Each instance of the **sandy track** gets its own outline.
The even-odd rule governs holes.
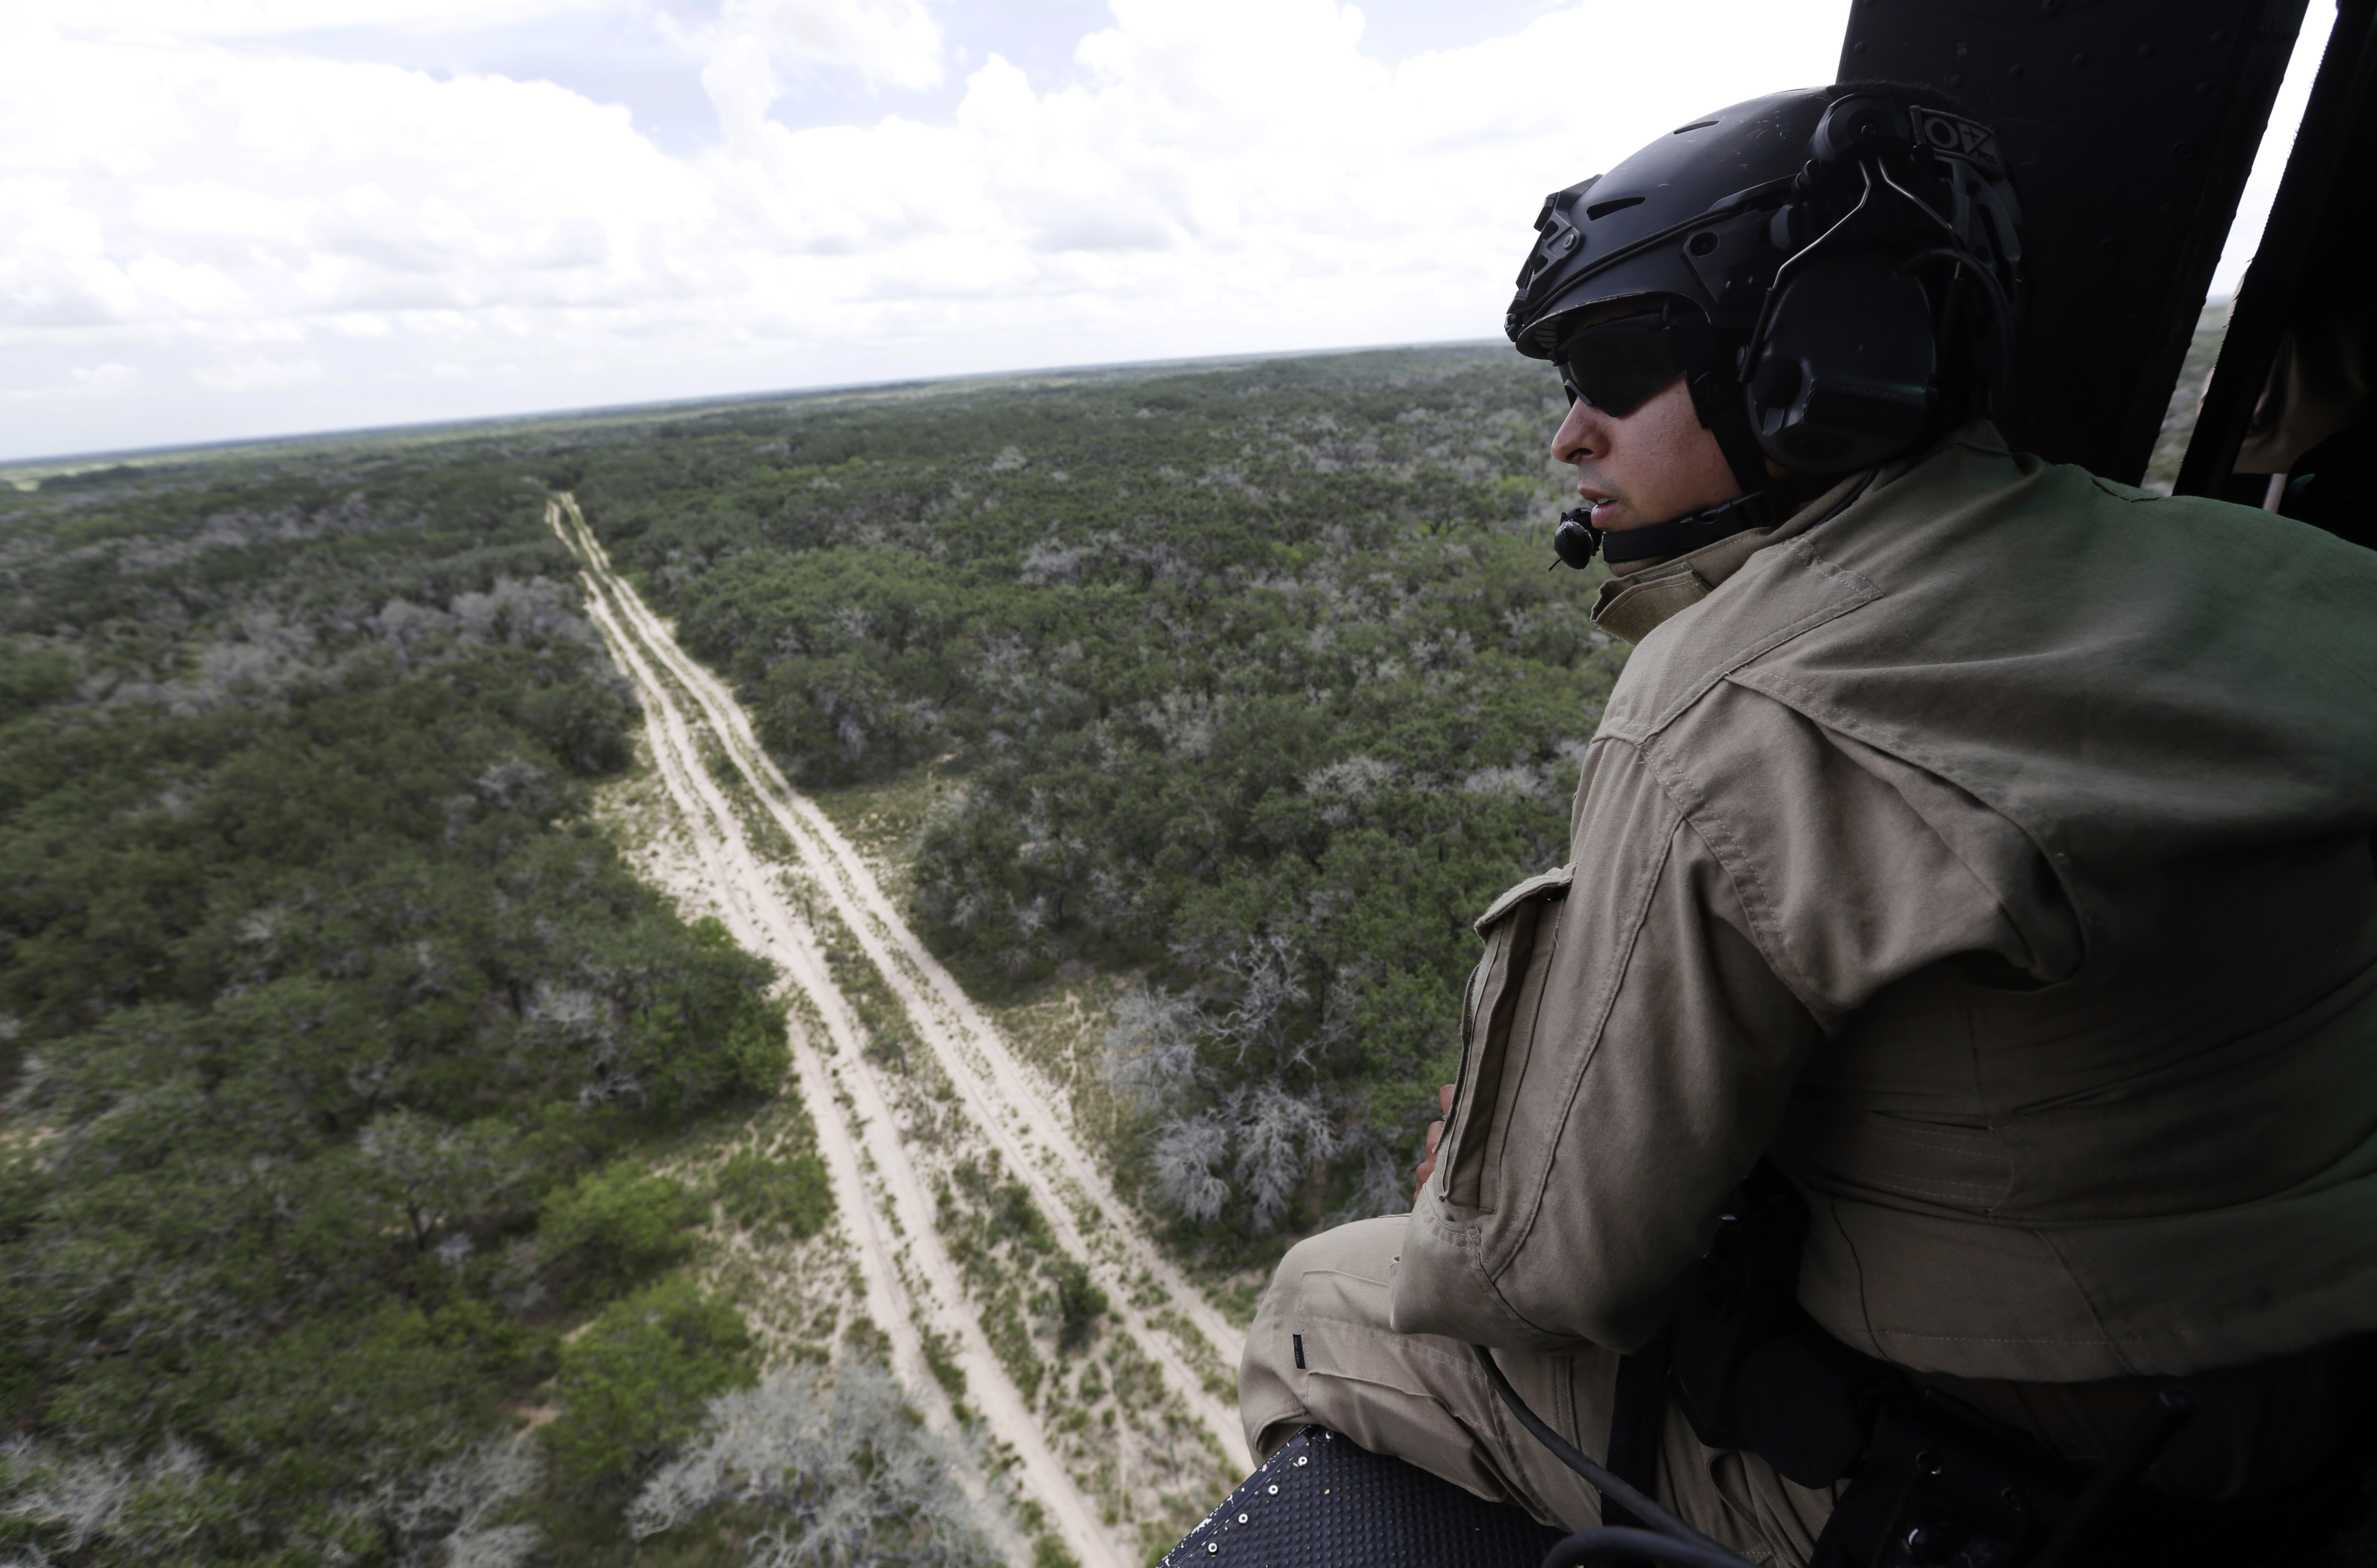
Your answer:
[[[795,1038],[795,1080],[817,1126],[818,1148],[835,1189],[837,1210],[857,1256],[867,1313],[891,1340],[893,1367],[933,1424],[947,1430],[952,1413],[925,1359],[918,1323],[926,1323],[948,1337],[975,1406],[994,1436],[1009,1446],[1026,1492],[1039,1501],[1066,1544],[1087,1568],[1127,1568],[965,1306],[962,1280],[934,1232],[932,1202],[898,1140],[896,1117],[869,1072],[833,1072],[806,1038]],[[840,1061],[860,1061],[860,1035],[818,946],[750,842],[735,809],[703,767],[699,746],[675,697],[618,618],[598,582],[588,573],[589,608],[617,661],[643,696],[648,738],[669,795],[679,810],[706,883],[693,892],[747,949],[774,958],[819,1010]],[[567,541],[555,507],[548,518]],[[910,1272],[925,1283],[922,1292],[909,1288]]]
[[[757,741],[747,719],[724,684],[683,652],[667,628],[614,570],[571,497],[557,498],[573,527],[563,534],[591,568],[641,641],[693,699],[759,801],[808,859],[842,919],[909,1010],[912,1021],[941,1060],[970,1115],[1031,1191],[1065,1251],[1087,1265],[1106,1289],[1117,1315],[1157,1358],[1167,1382],[1212,1432],[1230,1465],[1241,1475],[1252,1468],[1234,1405],[1213,1396],[1189,1354],[1131,1303],[1147,1279],[1208,1343],[1226,1372],[1235,1374],[1244,1337],[1153,1245],[1066,1122],[1062,1093],[1022,1062],[902,919],[858,853],[815,805],[794,790]]]

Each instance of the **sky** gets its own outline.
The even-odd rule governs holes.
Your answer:
[[[1008,369],[1493,337],[1541,195],[1606,168],[1656,132],[1716,106],[1833,77],[1848,0],[8,0],[0,23],[0,460]],[[2214,291],[2234,288],[2264,218],[2331,8],[2315,5]]]

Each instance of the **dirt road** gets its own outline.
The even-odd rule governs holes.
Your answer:
[[[1162,1391],[1141,1418],[1154,1444],[1189,1441],[1209,1456],[1205,1463],[1162,1466],[1188,1491],[1167,1501],[1175,1513],[1216,1478],[1249,1469],[1227,1387],[1243,1337],[1156,1248],[1065,1119],[1063,1095],[1025,1064],[908,928],[855,849],[774,767],[725,685],[684,653],[666,627],[615,572],[571,497],[551,501],[547,521],[580,560],[593,616],[645,704],[648,738],[699,885],[671,890],[718,915],[744,945],[778,962],[821,1022],[822,1038],[796,1041],[794,1076],[812,1115],[854,1254],[864,1312],[888,1334],[893,1365],[937,1426],[958,1417],[930,1365],[938,1346],[997,1459],[1085,1568],[1117,1568],[1144,1555],[1153,1523],[1131,1526],[1129,1489],[1154,1479],[1118,1475],[1082,1431],[1086,1407],[1061,1414],[1067,1397],[1095,1400],[1106,1390],[1094,1369],[1068,1386],[1064,1364],[1044,1397],[1039,1363],[1010,1336],[995,1347],[985,1328],[985,1276],[951,1217],[950,1169],[956,1155],[986,1156],[1027,1191],[1058,1250],[1085,1267],[1109,1300],[1107,1361],[1117,1394],[1137,1366],[1161,1377]],[[839,926],[892,991],[939,1075],[926,1098],[913,1075],[890,1074],[869,1058],[866,1036],[830,951]]]

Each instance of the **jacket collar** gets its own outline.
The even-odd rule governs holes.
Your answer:
[[[1851,474],[1772,527],[1744,532],[1604,582],[1590,615],[1597,628],[1635,645],[1666,621],[1712,593],[1763,547],[1798,536],[1829,519],[1870,489],[1884,485],[1929,457],[1936,449]],[[1959,440],[2003,450],[2001,440],[1985,420],[1955,431],[1941,446]]]

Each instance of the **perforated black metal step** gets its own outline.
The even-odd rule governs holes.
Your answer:
[[[1397,1459],[1374,1454],[1332,1430],[1309,1425],[1289,1442],[1164,1559],[1163,1568],[1535,1568],[1564,1532],[1540,1526],[1520,1509],[1491,1503]]]
[[[1161,1568],[1535,1568],[1565,1532],[1542,1526],[1519,1509],[1489,1503],[1402,1461],[1369,1452],[1343,1435],[1317,1425],[1305,1428],[1163,1559]],[[2299,1568],[2377,1568],[2377,1469],[2362,1481],[2360,1506],[2341,1534],[2299,1560]]]

